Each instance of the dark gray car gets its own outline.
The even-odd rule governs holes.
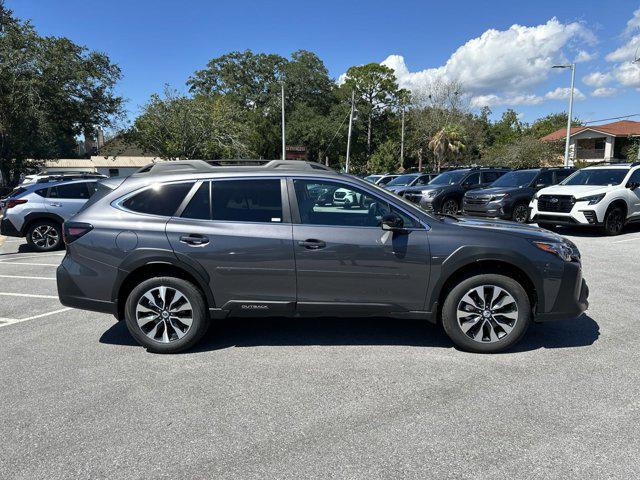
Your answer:
[[[580,256],[576,246],[549,230],[507,222],[436,217],[383,189],[355,177],[339,174],[315,163],[272,161],[260,167],[215,167],[199,160],[152,165],[125,179],[111,179],[101,182],[98,190],[80,213],[63,226],[68,251],[57,272],[59,299],[64,305],[112,314],[125,322],[136,341],[155,352],[176,352],[193,346],[204,334],[212,318],[240,316],[381,316],[422,319],[433,324],[439,322],[456,345],[474,352],[493,352],[505,349],[520,339],[532,321],[575,318],[587,308],[588,289],[582,278]],[[339,189],[355,192],[363,201],[349,210],[329,203],[324,192]]]

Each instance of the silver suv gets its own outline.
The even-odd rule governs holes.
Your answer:
[[[83,179],[70,181],[59,180],[49,181],[42,181],[18,187],[0,201],[3,217],[0,223],[0,234],[7,236],[20,237],[25,237],[30,246],[38,251],[49,251],[63,247],[62,236],[62,224],[78,212],[96,189],[97,179]]]
[[[586,310],[588,290],[582,278],[580,255],[575,245],[552,232],[521,224],[432,215],[388,191],[352,176],[340,174],[316,163],[297,161],[272,161],[262,166],[212,166],[202,161],[156,163],[129,177],[100,181],[98,190],[78,215],[63,224],[67,253],[57,271],[58,293],[63,305],[114,314],[117,319],[124,319],[132,336],[151,351],[168,353],[190,348],[202,338],[212,318],[244,316],[381,316],[439,322],[456,345],[474,352],[496,352],[517,343],[532,321],[574,318]],[[362,200],[346,209],[330,195],[341,188]]]

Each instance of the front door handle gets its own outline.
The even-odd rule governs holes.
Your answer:
[[[184,235],[180,237],[180,242],[190,245],[195,246],[201,246],[208,245],[209,241],[208,237],[198,234],[190,234],[188,235]]]
[[[50,203],[49,206],[54,207],[60,207],[63,206],[59,203]]]
[[[298,242],[298,245],[303,247],[307,249],[315,250],[320,249],[326,247],[326,243],[324,241],[315,239],[306,239],[308,240]]]

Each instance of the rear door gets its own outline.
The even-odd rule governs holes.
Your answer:
[[[264,178],[224,179],[199,182],[176,215],[169,220],[166,227],[167,236],[176,254],[184,260],[198,263],[208,274],[216,306],[239,313],[256,314],[285,314],[293,311],[295,299],[295,270],[292,240],[292,229],[284,181],[278,178]]]
[[[430,259],[426,228],[411,216],[382,197],[351,183],[329,180],[296,178],[289,181],[289,193],[294,221],[293,236],[297,270],[297,309],[302,313],[329,315],[336,313],[379,314],[402,311],[423,310],[430,266]],[[346,207],[338,204],[326,205],[313,192],[336,187],[350,191],[361,199],[358,205]],[[393,211],[403,218],[407,232],[383,231],[380,226],[382,215]]]
[[[95,182],[75,182],[71,183],[56,185],[49,188],[45,202],[45,208],[50,212],[58,215],[65,220],[67,220],[77,213],[95,190]]]

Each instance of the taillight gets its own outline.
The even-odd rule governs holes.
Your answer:
[[[12,208],[18,205],[27,203],[28,200],[24,199],[7,199],[5,205],[7,210],[8,209]]]
[[[69,244],[91,231],[93,228],[92,224],[77,222],[65,222],[63,225],[63,238],[65,243]]]

